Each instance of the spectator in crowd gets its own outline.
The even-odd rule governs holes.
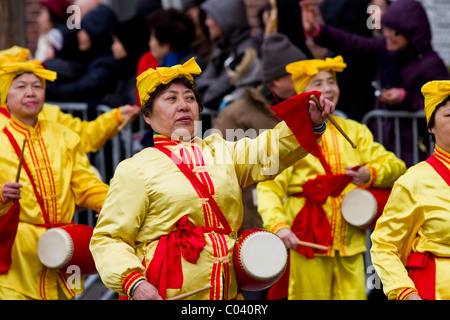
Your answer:
[[[177,64],[182,64],[197,54],[192,50],[192,44],[195,37],[195,26],[191,18],[178,9],[172,8],[168,9],[161,9],[154,12],[148,17],[148,23],[150,30],[150,39],[149,44],[150,50],[157,61],[160,67],[170,67]],[[198,58],[200,67],[204,66],[202,60]]]
[[[148,51],[148,41],[150,32],[145,20],[142,16],[136,16],[113,27],[112,33],[113,35],[113,43],[111,48],[114,58],[117,62],[118,66],[118,82],[116,88],[110,93],[104,96],[100,103],[113,107],[116,107],[128,104],[137,105],[136,84],[137,71],[139,59]]]
[[[369,38],[360,36],[329,26],[316,23],[313,8],[308,1],[301,1],[303,27],[306,33],[313,38],[316,43],[342,54],[355,54],[377,63],[376,78],[382,89],[382,93],[375,102],[374,109],[414,111],[422,110],[423,100],[420,90],[425,83],[432,80],[450,79],[449,73],[443,61],[433,49],[431,42],[431,30],[427,15],[421,3],[414,0],[398,0],[391,4],[381,18],[381,22],[384,39]],[[400,156],[410,167],[413,163],[413,146],[421,142],[426,149],[425,132],[421,132],[419,141],[411,141],[411,122],[401,124],[401,135],[402,147]],[[383,143],[388,150],[395,151],[394,121],[388,119],[383,122]],[[428,154],[428,150],[422,150],[421,159]],[[378,139],[379,134],[374,127],[375,135]]]
[[[41,2],[41,10],[37,20],[39,27],[39,35],[36,52],[34,54],[35,59],[42,61],[53,58],[55,55],[55,50],[61,49],[62,45],[62,35],[57,31],[57,27],[66,23],[68,16],[66,11],[70,3],[68,0],[46,0]]]
[[[75,101],[88,102],[95,106],[105,94],[115,89],[119,67],[111,51],[112,39],[111,33],[112,29],[118,22],[115,12],[109,6],[103,5],[99,5],[87,13],[81,20],[81,29],[77,31],[78,44],[79,50],[85,53],[89,57],[87,61],[83,61],[65,60],[61,63],[53,63],[50,61],[46,61],[46,67],[62,76],[60,80],[49,84],[47,88],[47,99],[55,101]]]
[[[194,23],[195,27],[195,37],[194,41],[192,45],[193,50],[198,53],[199,57],[201,57],[205,64],[209,63],[212,59],[212,55],[213,43],[210,37],[208,28],[205,23],[206,17],[205,11],[201,8],[201,4],[205,0],[193,0],[184,5],[183,11],[191,18]]]
[[[406,171],[405,163],[374,140],[368,127],[353,120],[335,117],[336,121],[356,145],[355,150],[332,124],[324,133],[322,140],[318,143],[316,152],[307,156],[285,170],[272,181],[261,182],[257,185],[258,197],[258,210],[262,217],[266,229],[276,233],[290,250],[290,264],[284,275],[288,281],[281,279],[269,292],[268,299],[279,299],[284,298],[306,300],[353,300],[366,299],[364,256],[366,249],[366,230],[347,223],[341,213],[341,204],[344,195],[356,188],[376,187],[381,188],[390,188],[398,177]],[[341,56],[333,58],[305,60],[289,64],[285,69],[292,74],[296,93],[316,92],[337,104],[340,93],[335,74],[346,68]],[[324,249],[315,249],[298,243],[299,240],[324,246]]]
[[[203,98],[204,107],[213,110],[218,110],[220,104],[224,96],[232,91],[234,87],[231,83],[226,71],[225,62],[228,58],[235,59],[240,55],[244,53],[247,48],[251,47],[255,47],[251,34],[251,30],[247,16],[245,3],[241,0],[231,0],[227,1],[217,0],[207,0],[200,6],[206,13],[207,17],[205,22],[208,28],[211,39],[214,41],[213,56],[211,61],[206,67],[200,76],[196,77],[196,85]]]
[[[265,85],[260,85],[256,88],[247,88],[244,93],[243,97],[233,102],[220,112],[213,122],[213,129],[218,130],[226,140],[232,141],[238,138],[237,133],[242,133],[246,135],[258,134],[264,130],[273,128],[280,121],[269,108],[270,107],[291,97],[296,94],[291,76],[286,70],[286,65],[306,58],[306,55],[290,42],[287,36],[280,33],[266,34],[262,47],[262,75]],[[258,227],[262,227],[262,221],[260,216],[257,211],[255,198],[256,192],[256,186],[252,185],[243,189],[242,193],[244,208],[244,220],[241,229],[244,230]]]
[[[373,109],[375,98],[371,84],[375,77],[376,65],[376,61],[362,57],[357,54],[347,53],[342,53],[343,58],[348,67],[342,72],[337,74],[337,79],[340,91],[339,105],[335,108],[342,111],[350,118],[357,121],[361,121],[364,115]],[[346,0],[342,1],[324,0],[319,6],[321,15],[325,24],[348,32],[354,34],[366,37],[372,37],[372,30],[368,28],[367,23],[369,16],[367,13],[367,6],[370,0]],[[330,49],[325,56],[330,57],[334,57],[340,53]]]
[[[49,228],[72,224],[76,204],[100,212],[109,187],[99,179],[91,168],[89,160],[80,142],[80,137],[70,129],[57,123],[39,119],[38,115],[44,106],[46,80],[53,81],[56,77],[55,73],[44,69],[38,60],[1,65],[0,70],[0,89],[1,103],[6,103],[12,117],[0,133],[1,154],[0,201],[0,217],[2,245],[0,249],[0,300],[37,300],[74,299],[75,295],[83,292],[82,278],[79,286],[68,286],[70,274],[63,269],[53,269],[45,267],[38,258],[37,245],[40,238]],[[16,174],[21,164],[23,171],[18,180]],[[25,149],[20,150],[26,138]]]

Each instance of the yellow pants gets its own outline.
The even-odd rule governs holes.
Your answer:
[[[363,253],[352,256],[341,257],[336,251],[335,257],[321,256],[316,256],[311,260],[291,250],[289,289],[288,300],[363,300],[367,299],[365,287],[365,274]]]

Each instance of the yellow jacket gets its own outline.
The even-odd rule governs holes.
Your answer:
[[[72,222],[74,212],[76,204],[100,212],[109,187],[100,181],[95,175],[84,150],[81,146],[79,136],[75,133],[62,125],[44,120],[39,120],[35,127],[26,126],[13,117],[5,125],[12,134],[21,149],[24,137],[27,141],[24,156],[24,160],[28,166],[47,210],[50,224],[67,224]],[[33,299],[58,299],[57,286],[61,286],[69,298],[78,293],[82,292],[82,286],[73,290],[67,287],[66,276],[61,272],[45,268],[39,261],[36,248],[39,238],[47,229],[41,226],[45,221],[32,186],[24,169],[22,168],[19,182],[24,185],[21,191],[19,226],[12,250],[12,263],[11,268],[6,275],[0,275],[0,285],[17,291]],[[15,181],[19,159],[5,133],[0,130],[0,143],[2,151],[0,155],[0,189],[4,183]],[[5,203],[0,195],[0,218],[11,208],[12,202]]]
[[[368,184],[375,187],[390,188],[396,179],[405,172],[406,168],[404,162],[396,157],[393,153],[386,151],[382,145],[373,141],[373,137],[370,131],[366,126],[351,120],[335,117],[338,123],[358,147],[354,150],[333,125],[329,124],[327,129],[323,135],[319,145],[333,174],[344,174],[347,166],[354,166],[365,163],[372,173]],[[258,211],[262,217],[265,228],[275,233],[286,227],[290,228],[296,216],[305,204],[305,198],[290,196],[296,193],[302,192],[304,183],[310,179],[314,179],[318,175],[324,175],[325,171],[318,158],[308,155],[284,171],[275,180],[262,182],[257,185]],[[342,257],[366,251],[365,241],[366,236],[365,230],[351,226],[343,218],[341,214],[341,203],[344,195],[356,187],[351,182],[337,198],[329,197],[323,206],[331,226],[333,243],[326,255],[334,256],[336,249]]]
[[[123,121],[123,119],[119,108],[114,109],[106,113],[102,114],[92,121],[84,121],[77,117],[75,117],[68,113],[63,112],[58,106],[45,103],[43,108],[38,117],[39,120],[47,120],[59,123],[69,128],[75,132],[80,136],[82,145],[86,152],[96,152],[110,139],[118,134],[118,127]],[[3,128],[9,118],[0,112],[0,127]],[[5,104],[0,107],[6,109]]]
[[[450,189],[448,185],[433,168],[426,162],[421,162],[411,168],[395,183],[388,201],[371,237],[372,242],[371,257],[375,268],[383,284],[383,290],[389,299],[399,299],[406,298],[407,293],[413,293],[415,286],[405,268],[409,254],[413,252],[429,252],[438,257],[447,258],[446,268],[439,268],[439,258],[436,262],[436,299],[450,299],[449,285],[450,281],[449,259],[450,255],[450,208]],[[439,153],[447,160],[442,162],[450,169],[450,154],[436,146],[435,152]]]
[[[91,242],[91,248],[98,271],[106,286],[124,296],[128,296],[132,285],[145,276],[161,236],[169,234],[178,220],[185,215],[195,226],[206,227],[218,225],[218,221],[205,200],[199,197],[189,181],[179,170],[172,160],[156,148],[148,148],[119,164],[110,185],[110,190],[98,220]],[[232,229],[237,232],[242,224],[243,212],[241,189],[253,183],[272,178],[306,154],[283,121],[273,130],[266,131],[256,139],[252,140],[245,138],[235,142],[227,142],[218,135],[211,135],[203,140],[195,138],[192,146],[183,142],[176,146],[167,146],[170,150],[180,157],[180,150],[190,155],[193,159],[198,176],[203,179],[216,200]],[[210,291],[195,295],[192,299],[235,299],[238,293],[233,263],[233,252],[235,240],[226,235],[207,231],[204,235],[206,243],[195,264],[182,259],[183,281],[181,289],[167,289],[167,298],[203,287],[210,284],[214,287]],[[272,148],[270,153],[265,151],[266,147]]]

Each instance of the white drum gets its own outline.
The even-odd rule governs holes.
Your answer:
[[[385,205],[389,197],[391,189],[373,188],[364,189],[358,188],[351,191],[344,196],[341,206],[342,217],[350,224],[354,226],[366,229],[374,229],[377,220],[381,215]]]
[[[269,287],[279,280],[286,269],[288,258],[287,250],[282,240],[276,235],[268,231],[261,229],[251,229],[240,233],[240,239],[235,248],[234,255],[234,261],[236,272],[238,287],[244,290],[253,291],[261,290]]]
[[[40,260],[43,265],[51,269],[61,269],[71,265],[75,265],[79,267],[82,275],[87,275],[97,273],[92,255],[89,249],[89,245],[93,231],[92,227],[85,225],[70,224],[50,229],[43,234],[39,240],[37,247],[37,253]]]

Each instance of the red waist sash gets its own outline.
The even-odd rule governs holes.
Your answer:
[[[422,299],[429,300],[435,300],[436,267],[434,255],[429,252],[422,253],[418,252],[413,252],[408,256],[407,263],[407,267],[409,271],[408,275],[412,279],[419,294]]]

